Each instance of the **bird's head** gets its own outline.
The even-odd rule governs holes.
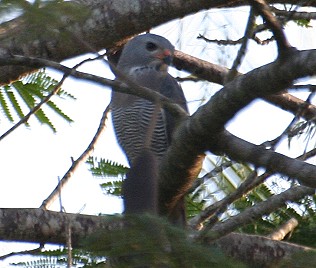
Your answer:
[[[155,70],[166,72],[168,68],[172,61],[174,51],[174,47],[168,40],[163,37],[157,35],[151,34],[144,34],[135,37],[126,44],[123,50],[118,63],[118,67],[126,72],[130,72],[132,70],[136,68],[145,68],[147,67],[157,69]]]

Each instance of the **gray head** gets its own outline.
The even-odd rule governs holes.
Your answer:
[[[149,67],[154,68],[161,71],[166,71],[169,64],[171,64],[172,58],[174,51],[174,47],[168,40],[163,37],[156,35],[147,33],[147,34],[140,35],[135,37],[126,44],[123,50],[118,63],[117,67],[121,70],[126,73],[131,71],[131,69],[142,67]]]

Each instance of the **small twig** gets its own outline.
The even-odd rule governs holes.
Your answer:
[[[311,92],[310,94],[304,103],[299,108],[297,111],[297,113],[282,133],[277,137],[273,140],[264,142],[265,143],[261,144],[267,147],[270,147],[270,149],[274,150],[283,137],[288,136],[286,135],[293,137],[296,133],[302,129],[303,128],[298,128],[295,132],[293,131],[292,130],[295,123],[297,122],[304,112],[304,110],[308,108],[308,107],[311,103],[311,100],[315,93],[316,92]]]
[[[298,90],[307,89],[311,92],[316,92],[316,85],[312,84],[305,84],[301,85],[294,85],[289,89],[292,90]]]
[[[34,249],[22,251],[16,252],[11,252],[7,254],[0,256],[0,260],[3,260],[10,257],[18,255],[26,255],[30,254],[31,255],[41,253],[42,248],[43,250],[43,245],[40,245],[40,247]]]
[[[280,56],[286,55],[288,52],[293,50],[294,49],[290,44],[287,39],[280,23],[277,19],[272,13],[269,6],[267,4],[264,0],[249,0],[249,1],[252,6],[263,18],[266,22],[271,31],[272,31],[277,43],[279,55]]]
[[[72,266],[73,261],[72,260],[72,240],[71,236],[72,236],[71,224],[69,221],[67,225],[66,229],[67,228],[66,232],[66,236],[67,242],[66,240],[67,250],[67,268],[71,268]]]
[[[103,113],[98,129],[95,135],[87,148],[80,156],[76,161],[74,161],[69,169],[60,181],[60,182],[50,195],[45,199],[40,207],[44,209],[48,209],[49,207],[55,200],[58,196],[60,187],[62,188],[69,180],[72,176],[75,171],[81,163],[85,162],[86,160],[90,155],[94,149],[96,144],[100,137],[104,129],[105,129],[108,112],[110,111],[110,105],[108,105]]]
[[[35,107],[30,110],[28,114],[23,117],[23,118],[7,131],[3,134],[0,137],[0,141],[2,140],[20,126],[28,121],[31,116],[41,109],[41,106],[49,101],[53,95],[57,94],[60,89],[61,86],[65,80],[69,75],[67,74],[65,74],[60,81],[49,94],[38,103]]]
[[[58,175],[58,195],[60,208],[60,212],[65,212],[65,210],[63,206],[62,201],[61,195],[62,189],[60,181],[60,177]]]
[[[71,229],[71,224],[70,219],[67,219],[66,222],[66,227],[65,225],[66,231],[65,229],[66,237],[67,255],[68,256],[67,261],[67,268],[71,268],[72,266],[72,248]],[[59,199],[60,211],[61,213],[65,213],[66,211],[62,203],[61,194],[62,187],[61,182],[59,176],[58,178],[58,195]],[[47,207],[43,208],[46,209],[47,209]]]
[[[243,58],[246,52],[247,47],[248,43],[248,40],[252,37],[253,33],[253,28],[255,20],[254,11],[253,13],[253,8],[251,8],[249,15],[248,21],[246,27],[246,28],[243,40],[238,52],[237,56],[234,61],[232,67],[225,78],[225,82],[223,83],[226,83],[230,81],[235,78],[238,74],[237,68],[240,65]]]
[[[270,7],[271,11],[275,13],[276,15],[281,16],[288,20],[309,20],[315,20],[316,18],[316,12],[309,12],[293,11],[281,10],[274,7]]]
[[[242,43],[244,38],[244,37],[241,38],[237,40],[223,40],[213,39],[209,39],[203,35],[201,34],[200,33],[197,37],[197,39],[202,39],[207,42],[210,43],[215,43],[219,45],[237,45]]]

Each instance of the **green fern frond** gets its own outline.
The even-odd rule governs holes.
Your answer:
[[[92,157],[89,157],[86,164],[90,165],[90,170],[93,175],[99,177],[114,177],[112,176],[118,177],[118,176],[126,174],[129,168],[121,164],[113,162],[114,161],[103,159],[105,158],[100,158],[100,159]]]
[[[39,72],[33,73],[27,76],[20,81],[17,81],[9,85],[0,87],[0,108],[3,112],[4,116],[11,122],[15,121],[13,114],[17,115],[19,120],[23,118],[29,111],[31,109],[44,98],[54,89],[58,82],[58,81],[50,77],[42,69]],[[73,120],[60,109],[54,102],[50,100],[39,109],[35,114],[36,119],[42,124],[46,125],[55,132],[57,131],[51,119],[46,114],[44,110],[47,106],[54,113],[68,122],[73,122]],[[56,95],[60,98],[75,99],[75,97],[62,90]],[[28,123],[25,124],[29,127]]]
[[[7,88],[9,87],[6,86],[2,88],[6,90],[0,90],[0,101],[1,109],[3,113],[10,122],[13,122],[14,120],[9,108],[9,106],[6,99],[5,98],[3,93],[5,93]]]
[[[100,185],[102,189],[105,193],[106,194],[113,195],[119,197],[123,196],[122,195],[122,186],[123,180],[117,180],[113,181],[113,180],[105,183],[101,183]]]
[[[36,101],[33,95],[30,94],[30,91],[26,90],[29,88],[29,84],[24,85],[21,81],[17,81],[13,83],[12,82],[12,87],[15,89],[18,94],[22,99],[27,106],[31,109],[35,106]]]
[[[73,119],[71,118],[62,111],[54,102],[50,101],[48,101],[47,104],[48,108],[49,107],[57,114],[65,120],[70,123],[73,122]]]
[[[22,118],[26,115],[23,112],[21,107],[13,92],[9,89],[4,91],[7,95],[7,96],[9,99],[11,103],[11,106],[14,107],[15,112],[16,112],[20,119],[21,118]],[[27,122],[26,124],[28,125]],[[13,120],[12,121],[13,123]]]

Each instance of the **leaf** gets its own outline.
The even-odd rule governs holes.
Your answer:
[[[11,122],[16,122],[13,113],[17,115],[18,119],[20,120],[32,109],[56,87],[58,81],[48,76],[43,69],[27,76],[20,81],[13,82],[12,84],[0,87],[0,106],[6,118]],[[46,106],[55,114],[68,122],[74,122],[68,115],[64,113],[60,107],[55,104],[52,100],[50,100],[45,104],[34,114],[37,120],[42,124],[49,126],[49,128],[55,132],[57,131],[51,119],[46,114],[44,110]],[[65,99],[75,99],[75,97],[61,89],[56,96]],[[30,126],[27,122],[26,126]]]
[[[3,94],[4,93],[6,92],[7,87],[3,87],[4,90],[0,90],[0,104],[3,112],[6,117],[9,121],[13,122],[14,120],[11,113],[9,108],[8,105],[8,104]]]
[[[110,160],[107,160],[103,158],[97,159],[98,158],[89,157],[86,164],[90,165],[90,170],[93,175],[99,177],[119,177],[120,175],[124,175],[129,169],[129,168],[123,165],[114,162]]]

